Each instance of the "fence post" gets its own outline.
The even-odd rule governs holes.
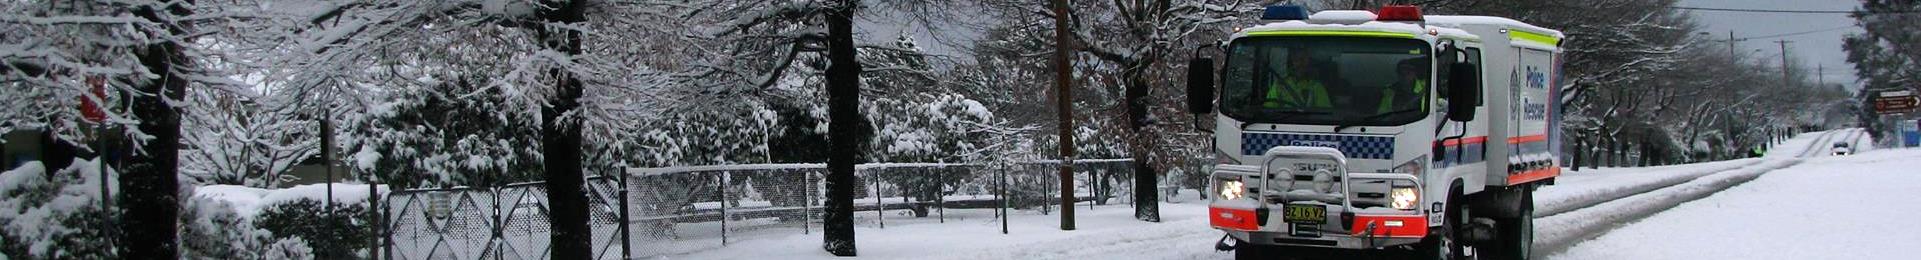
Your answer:
[[[370,210],[367,215],[371,219],[367,220],[371,227],[372,235],[377,236],[369,238],[370,245],[378,245],[380,240],[381,231],[381,224],[385,219],[378,219],[381,204],[378,201],[378,186],[374,183],[372,178],[367,178],[369,190],[368,205],[367,209]],[[378,251],[377,246],[369,246],[368,251],[369,255],[375,260],[382,259]]]
[[[1008,233],[1008,219],[1010,216],[1008,209],[1009,205],[1007,187],[1006,188],[1007,183],[1006,166],[1004,165],[997,171],[1000,176],[998,186],[1000,194],[997,198],[1000,202],[997,208],[1000,212],[1001,230],[1004,235]]]
[[[885,209],[882,195],[885,194],[881,191],[880,180],[877,173],[870,172],[868,177],[873,180],[874,186],[872,192],[876,202],[877,222],[880,228],[885,229],[884,216]]]
[[[728,230],[727,226],[728,222],[728,217],[727,210],[728,204],[726,188],[728,181],[728,172],[722,171],[717,174],[717,189],[719,190],[720,196],[719,205],[721,225],[720,229],[721,238],[721,242],[723,246],[727,244],[727,236]]]
[[[632,259],[631,245],[630,216],[628,176],[625,172],[621,172],[618,181],[619,189],[618,193],[620,206],[619,222],[619,229],[621,233],[622,259]]]
[[[803,211],[803,234],[809,234],[812,213],[811,212],[811,204],[813,203],[814,193],[812,191],[813,185],[811,181],[811,177],[814,171],[803,171],[802,177],[804,185],[802,187],[803,199],[802,197]]]
[[[935,197],[937,214],[939,219],[939,223],[945,223],[944,214],[944,195],[946,191],[944,173],[947,169],[944,167],[936,170],[936,181],[935,179],[936,192]]]

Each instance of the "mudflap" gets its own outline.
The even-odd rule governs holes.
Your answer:
[[[1499,188],[1490,187],[1482,192],[1472,195],[1477,203],[1471,203],[1472,210],[1477,217],[1511,218],[1520,216],[1524,207],[1532,205],[1528,197],[1534,189],[1534,184],[1523,184],[1518,186]]]

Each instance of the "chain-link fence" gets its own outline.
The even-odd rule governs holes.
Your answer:
[[[687,254],[747,238],[820,232],[825,172],[824,164],[748,164],[630,169],[623,177],[599,177],[588,180],[593,249],[597,259],[641,258]],[[874,163],[857,165],[854,208],[856,225],[883,229],[890,224],[996,221],[1005,233],[1007,211],[1052,214],[1060,202],[1058,162],[1045,161],[994,165],[930,163]],[[545,259],[549,252],[545,189],[540,183],[521,183],[495,189],[475,188],[409,190],[392,193],[387,197],[389,238],[386,249],[393,259]],[[1076,160],[1075,197],[1087,205],[1131,202],[1132,161],[1125,159]],[[626,195],[622,201],[621,182],[625,181]]]
[[[390,259],[546,259],[549,255],[551,230],[549,225],[546,189],[542,182],[512,184],[498,188],[459,188],[398,191],[388,195],[386,201],[388,241],[383,249]],[[587,183],[591,236],[595,259],[622,259],[620,236],[616,178],[590,178]]]

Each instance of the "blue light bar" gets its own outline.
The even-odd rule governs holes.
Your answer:
[[[1308,13],[1303,7],[1296,5],[1273,5],[1265,8],[1261,20],[1304,20],[1308,19]]]

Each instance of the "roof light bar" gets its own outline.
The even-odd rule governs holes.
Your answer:
[[[1309,16],[1306,10],[1302,6],[1294,5],[1273,5],[1265,8],[1261,18],[1263,20],[1306,20]]]
[[[1417,6],[1409,5],[1386,5],[1381,8],[1377,15],[1377,21],[1424,21],[1424,18]]]

